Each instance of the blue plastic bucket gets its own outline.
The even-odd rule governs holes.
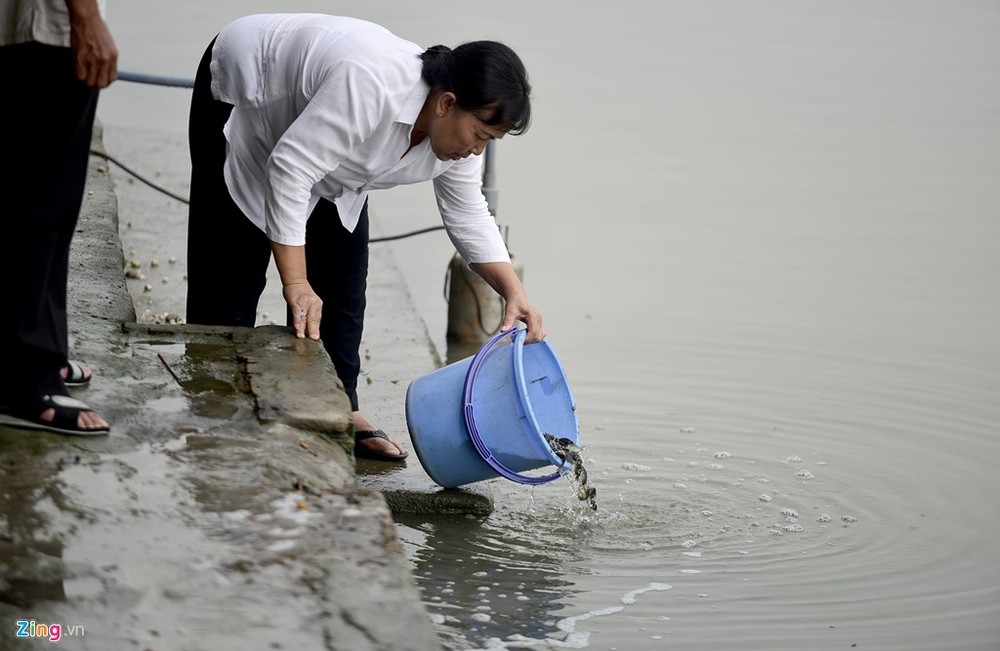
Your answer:
[[[571,468],[552,451],[545,437],[566,438],[579,445],[579,430],[574,401],[561,364],[547,341],[524,346],[525,330],[512,329],[498,334],[485,343],[475,356],[456,362],[416,379],[409,385],[406,396],[406,419],[413,447],[425,471],[439,485],[450,488],[501,476],[521,484],[539,484],[552,481]],[[520,474],[554,465],[557,472],[544,475]],[[511,342],[499,343],[513,333]]]

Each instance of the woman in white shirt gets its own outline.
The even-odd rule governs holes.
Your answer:
[[[189,217],[187,322],[253,327],[270,257],[274,256],[288,307],[288,321],[298,337],[321,338],[351,401],[356,433],[356,455],[402,461],[408,455],[360,412],[357,393],[368,259],[368,191],[432,179],[440,213],[448,235],[466,262],[505,298],[504,330],[519,320],[526,323],[528,343],[545,338],[541,315],[528,299],[482,193],[482,152],[491,140],[525,132],[530,120],[530,88],[522,62],[509,47],[493,41],[468,42],[453,49],[438,45],[425,50],[373,23],[351,18],[314,14],[270,14],[242,17],[224,28],[206,51],[196,76],[189,131],[192,165],[191,203]],[[217,279],[220,268],[236,279],[222,288]]]

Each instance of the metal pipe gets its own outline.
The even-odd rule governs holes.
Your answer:
[[[139,73],[123,70],[118,70],[118,80],[154,85],[174,87],[193,88],[194,84],[194,80],[189,78],[155,75]]]
[[[487,145],[484,154],[484,166],[482,191],[486,199],[490,213],[495,217],[497,213],[498,195],[498,191],[496,187],[496,175],[494,170],[495,164],[495,151],[496,143],[492,142]]]

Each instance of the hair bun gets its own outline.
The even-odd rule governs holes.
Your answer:
[[[450,65],[452,49],[444,45],[435,45],[426,49],[420,56],[423,63],[422,74],[431,87],[438,87],[451,90],[451,74]]]
[[[424,55],[436,57],[446,55],[451,53],[452,49],[447,46],[438,44],[430,47],[425,51]]]

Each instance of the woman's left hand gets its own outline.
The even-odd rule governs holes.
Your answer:
[[[525,323],[527,327],[525,343],[536,343],[542,341],[546,335],[540,312],[532,305],[525,294],[522,292],[506,300],[503,320],[500,330],[505,331],[513,327],[518,320]]]
[[[473,263],[468,266],[481,277],[505,299],[504,315],[501,326],[501,331],[505,331],[513,327],[518,320],[524,322],[528,328],[525,343],[538,343],[546,336],[540,313],[529,300],[520,279],[509,262],[495,262],[491,263]]]

